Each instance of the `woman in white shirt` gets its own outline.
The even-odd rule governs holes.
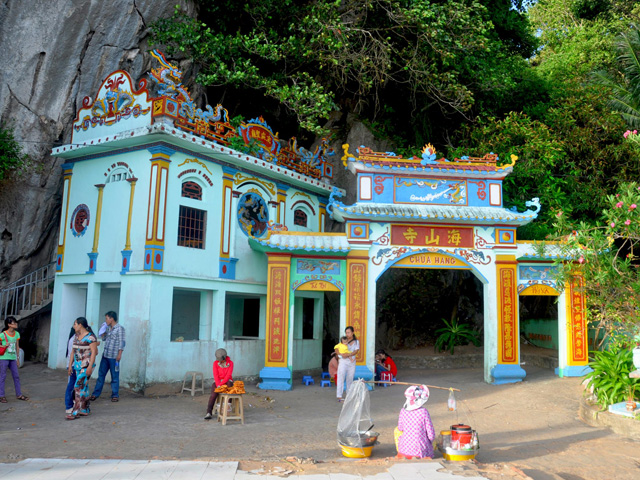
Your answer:
[[[338,402],[343,402],[343,392],[345,380],[346,380],[346,390],[344,390],[345,395],[352,383],[355,375],[356,360],[356,356],[360,348],[359,342],[356,337],[352,326],[347,326],[345,330],[345,334],[347,338],[347,345],[349,350],[349,354],[341,354],[342,356],[338,365],[337,380],[336,384],[337,388],[337,396]],[[336,354],[340,353],[336,348]]]

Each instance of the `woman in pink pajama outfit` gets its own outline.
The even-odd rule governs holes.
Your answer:
[[[422,406],[427,402],[429,395],[429,390],[426,385],[414,386],[409,387],[405,392],[406,402],[400,412],[398,422],[398,428],[402,433],[398,440],[398,456],[409,458],[429,458],[433,457],[434,452],[432,443],[435,437],[435,431],[428,410]]]

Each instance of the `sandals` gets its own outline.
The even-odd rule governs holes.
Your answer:
[[[6,398],[7,397],[0,397],[0,403],[8,403],[8,402]]]
[[[65,416],[66,420],[76,420],[78,417],[72,414],[68,415]]]
[[[112,397],[111,400],[111,402],[117,402],[119,401],[119,397]]]
[[[96,401],[98,397],[97,397],[93,395],[92,394],[89,398],[89,401]]]
[[[28,401],[29,399],[30,398],[24,395],[21,395],[15,398],[19,399],[17,400]]]

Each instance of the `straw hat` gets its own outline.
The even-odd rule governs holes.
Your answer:
[[[414,385],[407,388],[404,393],[406,400],[404,406],[405,409],[410,411],[415,410],[422,407],[427,401],[429,397],[429,390],[426,385],[422,385],[418,386]]]

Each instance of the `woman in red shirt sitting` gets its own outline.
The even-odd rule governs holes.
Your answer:
[[[383,348],[377,351],[375,356],[376,366],[375,380],[380,382],[381,378],[381,374],[387,372],[391,373],[393,379],[395,379],[397,374],[397,368],[395,363],[391,357],[387,355]]]
[[[209,421],[212,417],[213,408],[218,395],[216,388],[220,386],[225,385],[232,387],[233,385],[232,375],[233,371],[233,363],[227,355],[226,349],[219,349],[215,351],[216,360],[213,364],[213,370],[214,382],[211,388],[211,393],[207,408],[207,412],[204,419]]]

